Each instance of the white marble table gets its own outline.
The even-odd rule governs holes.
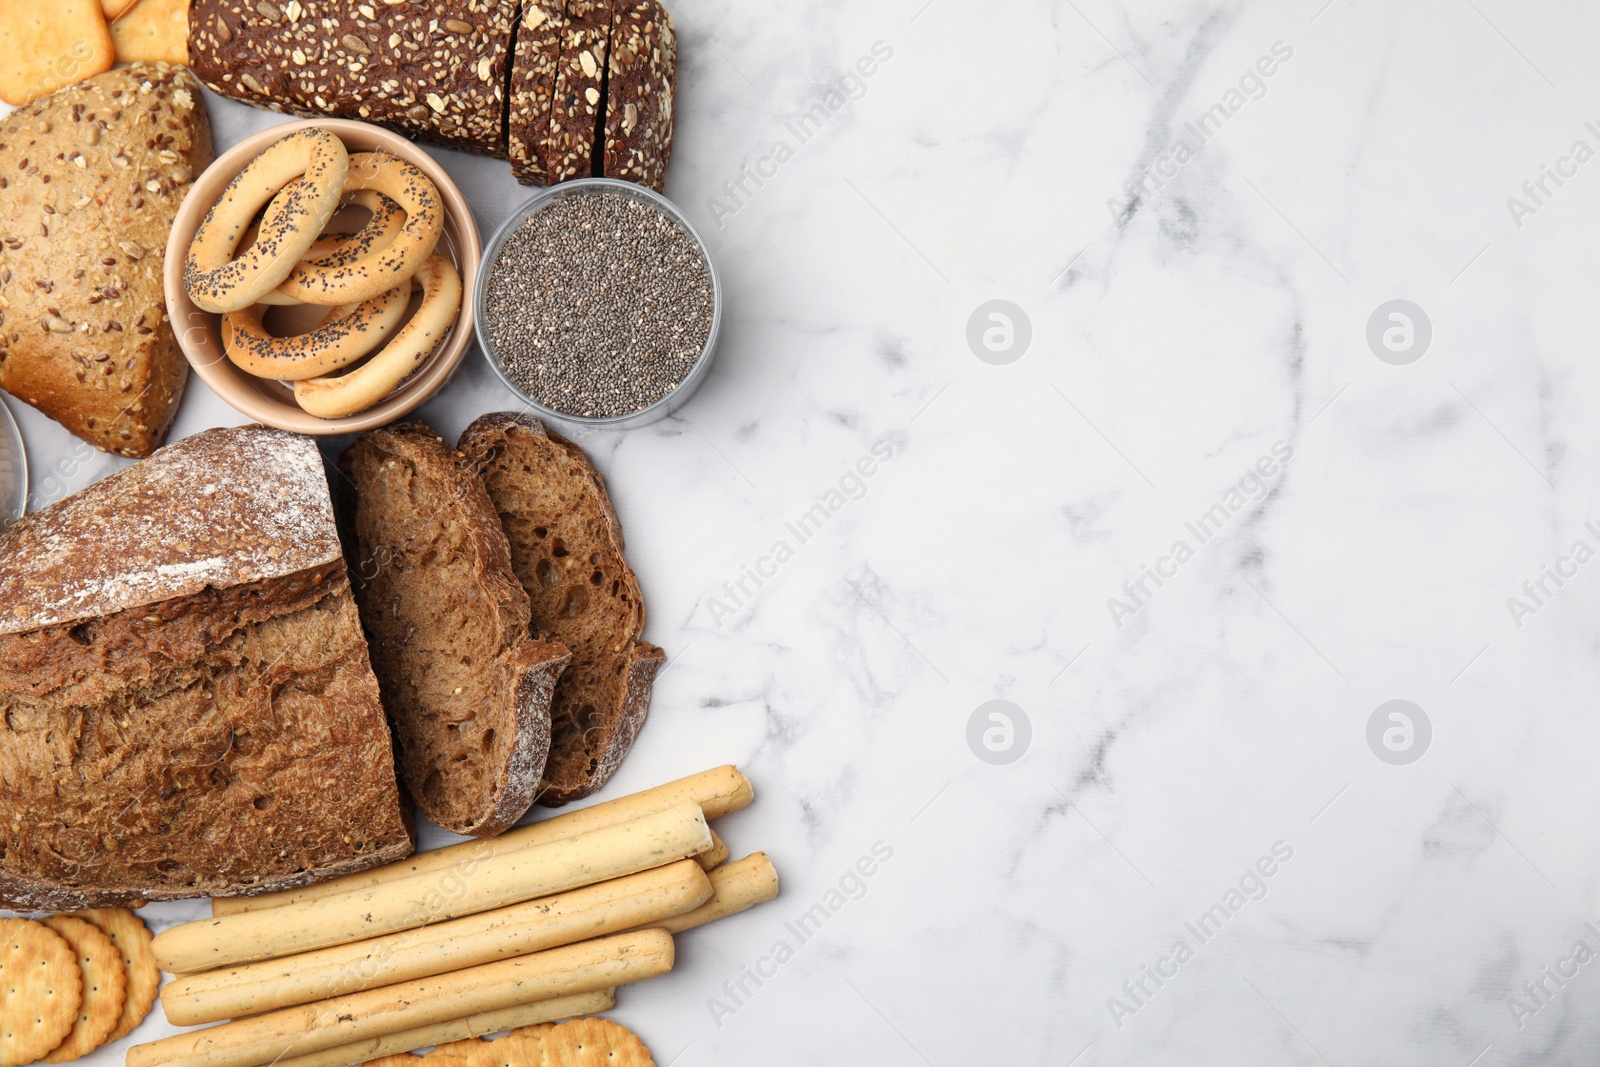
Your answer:
[[[662,1065],[831,1064],[1594,1064],[1600,1036],[1600,719],[1594,712],[1600,627],[1600,455],[1596,213],[1600,206],[1600,17],[1590,5],[1472,0],[1396,5],[1346,0],[1240,4],[921,0],[859,4],[681,0],[680,136],[668,191],[707,232],[728,285],[724,340],[714,376],[681,416],[642,430],[580,437],[611,481],[651,610],[648,635],[672,654],[639,745],[606,796],[730,760],[748,769],[761,795],[721,827],[736,854],[765,848],[785,879],[780,901],[682,938],[676,974],[623,992],[616,1015],[648,1039]],[[17,404],[39,488],[76,489],[123,461],[83,455],[60,429]],[[475,356],[423,415],[447,435],[512,400]],[[501,164],[442,153],[489,228],[526,195]],[[174,433],[242,420],[193,381]],[[210,100],[223,140],[282,119]],[[196,905],[148,908],[157,924],[196,915]],[[1010,301],[1009,319],[968,321],[992,300]]]

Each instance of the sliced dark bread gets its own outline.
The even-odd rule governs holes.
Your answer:
[[[608,65],[607,47],[611,30],[612,0],[564,0],[564,18],[561,26],[549,126],[538,148],[547,185],[599,174],[603,147],[599,142],[603,135]]]
[[[508,137],[507,150],[514,176],[524,184],[546,184],[545,147],[556,89],[561,43],[567,26],[563,0],[530,0],[524,6],[517,35],[509,89],[507,131]]]
[[[513,569],[532,600],[534,630],[572,650],[572,661],[558,683],[552,704],[552,741],[539,802],[552,807],[593,794],[614,774],[645,721],[653,679],[665,656],[660,648],[641,641],[645,611],[637,579],[625,560],[623,533],[602,479],[579,447],[549,431],[534,417],[512,413],[494,413],[478,418],[465,432],[457,446],[481,476],[509,540]]]
[[[414,422],[367,432],[345,452],[339,462],[353,540],[351,565],[357,598],[383,700],[399,746],[401,775],[416,804],[436,823],[457,833],[485,836],[502,832],[526,812],[537,794],[551,739],[550,703],[554,686],[570,656],[564,647],[530,638],[530,601],[512,572],[507,540],[483,486],[470,465],[430,428]]]
[[[635,182],[662,193],[673,140],[677,45],[672,20],[659,0],[615,0],[608,56],[609,70],[604,128],[603,175]]]

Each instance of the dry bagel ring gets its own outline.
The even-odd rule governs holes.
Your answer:
[[[366,302],[336,306],[319,325],[308,333],[279,338],[268,333],[263,326],[264,304],[223,316],[222,339],[227,357],[245,373],[272,380],[293,381],[327,374],[355,362],[377,349],[399,324],[408,305],[411,286],[407,282]]]
[[[365,410],[385,398],[432,353],[457,318],[462,298],[461,279],[454,265],[438,254],[430,255],[412,280],[423,292],[422,303],[399,333],[362,365],[337,377],[318,377],[295,382],[295,398],[305,412],[324,418],[339,418]]]
[[[437,187],[414,164],[382,152],[367,152],[351,156],[346,188],[353,190],[374,190],[394,200],[406,213],[406,221],[394,243],[354,261],[338,265],[299,264],[277,289],[281,294],[309,304],[340,304],[367,299],[412,277],[433,252],[443,229],[443,210]]]
[[[324,234],[308,249],[299,266],[340,267],[388,248],[400,234],[407,217],[405,211],[390,198],[375,190],[363,189],[352,191],[347,187],[343,205],[365,207],[372,216],[361,229],[354,232]],[[259,303],[272,306],[298,305],[304,302],[275,289],[262,297]],[[248,240],[252,236],[248,231],[245,236]]]
[[[309,126],[278,140],[256,157],[234,178],[200,224],[185,258],[184,285],[193,303],[204,311],[223,313],[247,308],[282,283],[322,232],[341,203],[348,171],[348,155],[341,140],[325,130]],[[240,238],[262,205],[268,205],[257,239],[241,254],[233,256]],[[286,186],[302,178],[287,197],[277,196]]]

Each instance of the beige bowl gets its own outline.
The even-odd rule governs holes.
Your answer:
[[[446,384],[459,365],[473,337],[471,295],[481,260],[481,244],[470,207],[444,169],[424,151],[401,136],[365,123],[331,118],[288,122],[249,137],[223,154],[194,182],[175,217],[165,254],[164,282],[166,306],[179,344],[197,375],[228,404],[263,424],[304,434],[321,435],[358,432],[395,421],[417,408]],[[408,378],[397,391],[369,409],[347,417],[323,420],[300,409],[288,383],[258,378],[241,370],[226,357],[221,343],[220,316],[199,310],[189,299],[182,282],[184,259],[195,232],[228,183],[269,144],[309,125],[326,129],[340,138],[352,153],[380,149],[417,165],[437,185],[447,216],[437,251],[455,264],[461,276],[464,296],[459,318],[426,363]]]

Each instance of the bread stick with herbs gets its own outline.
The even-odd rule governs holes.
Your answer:
[[[720,836],[713,830],[712,835],[713,844],[711,849],[696,856],[696,861],[705,871],[709,871],[726,862],[730,854],[729,848]]]
[[[424,1026],[377,1038],[278,1060],[272,1067],[353,1067],[388,1055],[403,1054],[425,1047],[481,1037],[486,1034],[607,1011],[615,1006],[615,989],[607,989],[589,993],[575,994],[477,1014],[466,1018]]]
[[[724,765],[614,800],[603,802],[513,829],[496,838],[466,842],[416,854],[404,860],[353,875],[332,879],[304,888],[245,897],[214,898],[212,902],[213,916],[223,916],[304,902],[372,887],[411,876],[441,871],[454,867],[467,871],[492,858],[525,847],[544,844],[615,825],[649,813],[699,806],[708,821],[739,810],[752,803],[754,793],[750,780],[733,765]]]
[[[409,982],[387,986],[187,1032],[128,1049],[125,1067],[254,1067],[539,1000],[612,988],[666,973],[675,961],[671,935],[658,928],[616,935]]]
[[[169,1023],[187,1026],[246,1016],[461,969],[657,923],[696,909],[713,897],[712,883],[694,860],[684,859],[661,867],[558,894],[412,930],[274,959],[177,977],[162,990],[161,1000]]]
[[[708,874],[713,887],[713,897],[698,908],[648,925],[676,934],[740,912],[775,898],[779,891],[777,872],[764,852],[758,852],[717,868]]]
[[[154,939],[152,950],[164,971],[189,973],[349,943],[464,916],[628,875],[698,854],[712,847],[710,831],[699,808],[670,809],[566,839],[521,849],[483,861],[471,873],[456,871],[417,874],[369,889],[263,911],[196,921],[169,928]]]

